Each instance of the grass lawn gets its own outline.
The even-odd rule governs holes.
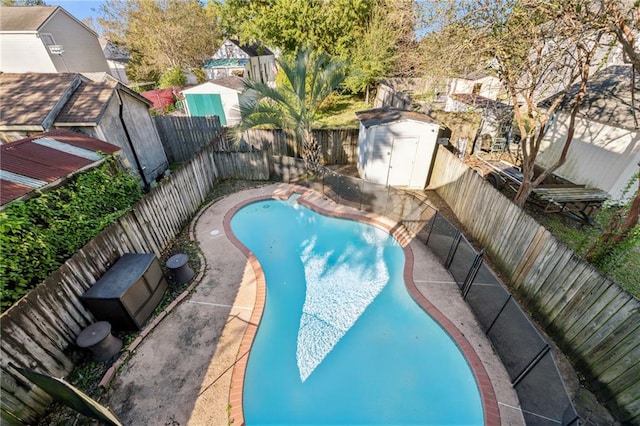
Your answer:
[[[314,128],[328,129],[343,128],[358,128],[359,122],[354,112],[370,109],[372,107],[365,103],[363,99],[349,95],[339,94],[333,93],[323,104],[319,112],[320,118],[314,122]]]

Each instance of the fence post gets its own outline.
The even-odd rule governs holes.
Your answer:
[[[463,283],[461,291],[463,298],[465,299],[476,277],[479,270],[483,263],[483,256],[485,252],[484,247],[475,257],[471,267]]]
[[[460,231],[456,229],[456,233],[446,259],[444,265],[447,270],[449,269],[455,255],[455,253],[459,244],[461,240],[462,235]]]
[[[488,335],[494,325],[506,307],[509,302],[512,298],[512,294],[508,292],[508,296],[504,303],[492,321],[492,322],[487,329],[484,335]]]
[[[428,245],[429,240],[432,233],[432,231],[436,221],[439,214],[439,211],[436,210],[436,212],[434,216],[430,226],[429,229],[426,240],[425,241],[425,245],[429,246]]]
[[[550,350],[550,345],[546,344],[539,352],[530,362],[524,369],[521,373],[519,373],[513,381],[511,385],[515,388],[516,385],[528,375],[528,374]]]

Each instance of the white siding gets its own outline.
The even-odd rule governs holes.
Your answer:
[[[183,94],[219,94],[221,97],[222,106],[225,114],[226,122],[226,126],[233,126],[239,123],[241,118],[239,104],[239,99],[240,93],[236,90],[210,82],[207,82],[182,91]]]
[[[367,129],[361,123],[360,128],[358,162],[358,168],[361,178],[371,182],[420,189],[425,187],[429,176],[436,145],[439,126],[433,123],[426,123],[410,120],[404,120],[397,122],[372,126]],[[390,174],[390,165],[394,168]]]
[[[602,189],[616,199],[620,197],[622,191],[638,168],[637,164],[640,160],[640,132],[622,129],[591,121],[581,118],[577,118],[574,138],[568,152],[566,162],[554,173],[574,183]],[[569,115],[562,113],[558,113],[549,128],[541,145],[541,149],[537,163],[545,168],[552,165],[558,158],[563,147],[567,132],[567,125],[569,121]]]
[[[23,73],[27,72],[50,73],[54,73],[57,71],[47,50],[42,41],[37,37],[36,33],[2,33],[0,36],[0,71],[10,73]]]
[[[221,94],[221,100],[226,119],[226,126],[233,126],[239,124],[241,117],[239,105],[239,94],[235,91],[229,93],[229,92]]]

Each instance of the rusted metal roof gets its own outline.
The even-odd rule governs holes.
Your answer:
[[[59,130],[36,135],[0,146],[1,152],[0,161],[0,197],[2,205],[19,198],[37,189],[42,189],[48,185],[70,177],[76,173],[100,162],[103,155],[112,155],[121,149],[116,146],[80,133]]]

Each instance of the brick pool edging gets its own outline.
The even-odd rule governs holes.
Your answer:
[[[412,238],[406,229],[397,223],[383,220],[380,216],[369,214],[340,211],[337,204],[333,210],[322,207],[320,203],[327,204],[327,199],[320,194],[308,188],[290,185],[285,191],[277,190],[272,194],[247,199],[230,209],[224,216],[224,228],[227,238],[246,256],[255,275],[256,283],[256,298],[251,317],[241,341],[233,371],[229,395],[229,419],[231,424],[245,426],[242,404],[243,387],[249,352],[253,343],[264,309],[266,298],[266,283],[263,270],[259,262],[252,252],[237,239],[231,230],[230,221],[234,214],[244,206],[260,201],[272,199],[287,199],[294,194],[300,194],[299,203],[321,214],[370,224],[385,230],[397,239],[403,249],[405,256],[404,278],[407,289],[413,298],[449,335],[462,352],[473,373],[481,395],[485,426],[499,426],[501,422],[497,399],[488,374],[480,358],[462,332],[419,291],[413,279],[414,256],[409,243]]]

